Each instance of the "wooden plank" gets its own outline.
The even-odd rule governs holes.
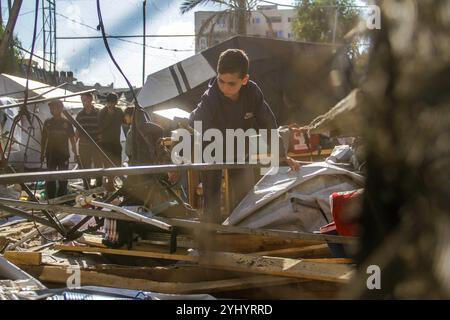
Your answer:
[[[40,252],[14,251],[7,251],[4,253],[4,257],[8,260],[14,264],[21,265],[28,265],[39,266],[41,263],[42,259],[42,255]]]
[[[211,250],[218,251],[246,253],[250,253],[262,251],[266,251],[296,247],[302,247],[319,244],[322,242],[294,239],[285,239],[277,237],[266,236],[251,234],[224,234],[219,233],[217,234],[207,234],[202,238],[196,240],[208,243],[208,246]]]
[[[198,257],[191,256],[178,254],[174,254],[154,252],[131,250],[112,249],[106,248],[90,247],[59,245],[55,245],[53,249],[64,251],[68,251],[90,253],[98,253],[129,256],[142,257],[160,259],[182,261],[198,262]]]
[[[347,258],[320,258],[316,259],[302,259],[302,261],[309,262],[321,263],[342,264],[349,264],[347,265],[355,264],[355,262],[353,259]]]
[[[250,253],[269,250],[283,249],[295,247],[299,250],[303,247],[311,246],[313,244],[317,244],[318,242],[293,239],[283,239],[257,235],[235,234],[210,234],[204,238],[197,240],[209,242],[211,250],[218,251],[246,253]],[[135,246],[159,245],[166,250],[169,244],[170,235],[166,233],[155,233],[149,236],[154,237],[149,240],[140,240]],[[84,234],[81,238],[77,239],[77,242],[97,247],[107,247],[102,242],[101,236]],[[178,247],[191,248],[198,248],[197,243],[182,236],[178,236]],[[323,245],[324,249],[328,245]]]
[[[353,271],[351,267],[345,264],[331,263],[322,263],[311,260],[308,261],[295,259],[238,254],[236,253],[214,253],[212,252],[200,257],[199,264],[208,267],[234,271],[246,272],[307,279],[327,281],[341,283],[347,283],[352,275]]]
[[[141,251],[98,248],[57,245],[54,249],[66,251],[104,253],[131,256],[183,261],[198,262],[202,266],[219,269],[241,272],[246,272],[279,276],[336,282],[341,283],[347,283],[352,273],[351,267],[345,264],[339,263],[325,263],[317,262],[312,259],[307,261],[294,259],[271,257],[267,257],[254,255],[222,252],[209,252],[200,257],[183,255]]]
[[[80,269],[80,278],[82,286],[95,285],[128,289],[151,291],[172,294],[205,293],[209,293],[238,290],[259,287],[264,287],[285,284],[300,281],[295,279],[265,276],[255,276],[239,279],[232,279],[209,281],[205,281],[190,283],[161,282],[157,281],[124,277]],[[65,284],[68,278],[67,267],[51,266],[44,266],[40,267],[32,266],[23,266],[24,270],[33,275],[43,282],[58,283]]]
[[[202,231],[213,231],[225,233],[254,235],[285,239],[292,239],[322,243],[324,242],[348,244],[356,244],[358,237],[352,237],[335,235],[319,234],[306,232],[265,229],[256,229],[244,227],[221,225],[183,219],[171,218],[155,217],[155,219],[169,224],[175,227],[183,228]]]
[[[94,247],[99,247],[106,248],[107,246],[102,243],[103,236],[90,235],[88,234],[83,234],[81,237],[76,240],[77,242],[88,245]]]
[[[300,247],[288,248],[278,249],[265,251],[255,252],[254,254],[261,256],[286,257],[284,258],[295,258],[324,257],[330,257],[331,253],[327,244],[319,244],[321,245],[316,245]]]

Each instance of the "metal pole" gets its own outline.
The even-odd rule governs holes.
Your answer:
[[[335,44],[336,40],[337,23],[338,19],[338,6],[336,6],[335,9],[334,25],[333,32],[333,38],[332,43]]]
[[[106,208],[107,209],[123,214],[137,222],[140,222],[154,226],[167,231],[172,231],[172,226],[166,223],[144,216],[122,207],[119,207],[114,205],[93,200],[92,197],[79,196],[77,198],[77,202],[82,205],[90,204],[96,207]]]
[[[227,169],[258,168],[263,166],[260,164],[251,164],[247,163],[239,164],[213,164],[198,163],[194,164],[190,164],[176,165],[172,164],[166,165],[140,166],[122,167],[74,170],[48,171],[27,173],[9,174],[0,175],[0,184],[11,184],[38,181],[50,181],[74,179],[80,179],[94,177],[106,176],[110,177],[130,175],[161,174],[165,174],[171,171],[186,171],[190,170],[197,171],[203,171]]]
[[[146,54],[146,0],[144,0],[143,3],[143,61],[142,82],[142,86],[144,86],[145,80],[145,72]]]
[[[53,67],[53,71],[55,74],[56,70],[56,65],[57,49],[57,45],[56,30],[57,32],[56,25],[56,1],[57,0],[53,1],[53,14],[54,24],[53,22],[54,31],[53,35],[54,37],[54,48]]]
[[[3,206],[7,209],[3,211],[11,213],[12,207],[18,207],[25,208],[28,210],[51,210],[55,212],[84,215],[86,216],[99,217],[119,220],[128,221],[135,221],[135,220],[125,215],[118,213],[110,211],[106,211],[76,207],[60,205],[43,204],[39,203],[26,201],[16,200],[4,198],[0,198],[0,206]],[[46,223],[41,223],[54,229],[56,227],[49,225],[48,221],[44,219]],[[26,219],[30,218],[30,214],[27,213]],[[12,212],[13,215],[16,215],[16,212]],[[33,217],[38,218],[37,215]],[[39,221],[35,221],[39,223]]]
[[[45,9],[45,0],[42,0],[42,23],[43,29],[42,27],[43,37],[42,35],[43,43],[43,57],[45,60],[43,61],[44,71],[46,68],[46,64],[47,66],[46,60],[47,62],[46,49],[46,34],[47,32],[45,26],[45,16],[46,18]]]

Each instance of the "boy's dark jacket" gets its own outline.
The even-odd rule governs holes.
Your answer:
[[[239,101],[235,102],[223,95],[218,86],[216,77],[209,83],[209,87],[202,96],[201,100],[196,109],[191,112],[190,119],[190,126],[194,128],[194,121],[202,121],[202,130],[203,132],[211,128],[215,128],[220,130],[224,135],[226,129],[235,129],[242,128],[244,131],[250,128],[257,129],[268,129],[270,134],[270,129],[277,129],[277,124],[276,119],[272,111],[267,103],[261,90],[255,82],[249,80],[247,84],[240,89]],[[280,140],[280,157],[285,155],[283,145]]]

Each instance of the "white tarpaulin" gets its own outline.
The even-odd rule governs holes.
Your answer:
[[[12,146],[11,154],[9,158],[9,163],[21,171],[25,168],[32,169],[41,168],[40,156],[41,127],[43,122],[51,116],[47,101],[42,103],[30,104],[27,106],[28,110],[37,116],[32,118],[33,123],[30,127],[27,117],[22,117],[17,126],[14,135],[15,140]],[[1,98],[0,105],[6,105],[19,102],[14,99],[23,99],[27,79],[2,73],[0,76],[0,94]],[[29,80],[29,99],[39,96],[37,99],[49,99],[74,93],[64,89],[56,88],[34,80]],[[7,133],[11,130],[11,125],[14,118],[18,113],[19,107],[2,109],[0,113],[1,120],[3,121],[1,129],[2,138],[7,137]],[[82,109],[82,105],[80,96],[73,96],[62,100],[66,109],[73,114]],[[5,141],[2,144],[3,147]]]
[[[277,174],[264,176],[233,211],[229,218],[223,224],[253,228],[261,228],[310,232],[316,231],[322,226],[328,224],[332,219],[329,201],[329,197],[333,192],[348,191],[362,188],[365,180],[361,175],[325,162],[320,162],[303,166],[298,172],[293,172],[287,167],[281,167]]]
[[[140,105],[144,107],[149,107],[173,98],[194,88],[215,76],[216,72],[210,65],[203,55],[197,54],[170,67],[159,71],[148,76],[142,89],[141,89],[137,98]]]

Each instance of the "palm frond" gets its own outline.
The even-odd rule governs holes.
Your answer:
[[[196,7],[197,6],[202,4],[206,4],[211,0],[186,0],[182,2],[180,6],[180,10],[181,14],[184,14],[190,11]]]
[[[200,27],[198,32],[198,36],[199,36],[203,35],[206,29],[207,29],[210,25],[211,27],[209,31],[210,35],[208,36],[211,36],[211,34],[214,30],[215,26],[220,19],[228,13],[231,11],[229,10],[222,10],[224,11],[219,11],[210,16]],[[197,37],[197,41],[199,41],[201,37]]]
[[[182,2],[180,6],[180,10],[181,14],[184,14],[190,11],[196,7],[200,5],[205,5],[210,2],[227,6],[228,8],[230,5],[230,3],[226,1],[222,0],[186,0]]]

